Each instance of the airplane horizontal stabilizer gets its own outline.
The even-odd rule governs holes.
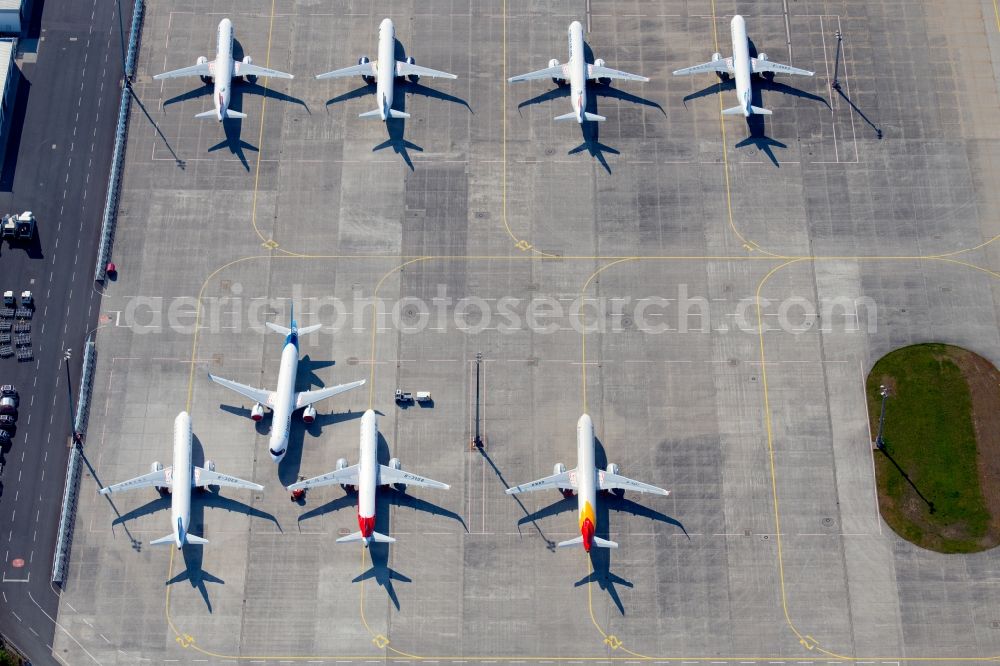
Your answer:
[[[323,324],[317,324],[309,326],[297,328],[298,335],[303,336],[316,332],[322,329]]]
[[[751,106],[751,113],[759,115],[771,115],[772,111],[761,107]]]
[[[189,544],[202,545],[210,543],[208,540],[191,534],[186,534],[186,542]]]
[[[214,110],[211,110],[196,114],[194,117],[197,118],[212,118],[214,119],[218,117],[218,113]]]
[[[567,120],[578,120],[578,114],[575,112],[571,112],[556,117],[552,120],[558,121]]]
[[[747,115],[745,106],[734,106],[726,109],[722,111],[722,115]]]
[[[381,118],[381,112],[380,108],[375,110],[359,114],[359,118]]]
[[[617,549],[619,547],[618,543],[600,538],[601,537],[593,536],[592,541],[593,545],[603,548],[613,549]]]
[[[175,543],[175,534],[170,534],[150,542],[150,545],[164,545],[171,544]]]
[[[577,545],[582,545],[583,541],[582,535],[575,538],[557,543],[555,547],[560,548],[567,547]]]
[[[291,333],[291,329],[272,322],[265,322],[265,326],[269,329],[282,335],[285,336],[289,335]]]
[[[410,114],[400,111],[394,109],[390,109],[389,112],[390,117],[398,119],[405,119],[410,118]]]
[[[584,116],[586,120],[596,122],[602,122],[607,120],[606,117],[593,113],[585,112]]]
[[[351,542],[364,541],[361,531],[358,531],[346,536],[338,538],[335,542],[340,543],[347,543]],[[374,531],[371,536],[371,540],[380,543],[394,543],[395,539],[389,536]]]

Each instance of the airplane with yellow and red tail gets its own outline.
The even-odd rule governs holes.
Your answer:
[[[583,414],[577,423],[577,444],[578,466],[568,472],[562,463],[556,463],[553,475],[507,489],[506,493],[511,495],[553,488],[559,489],[566,497],[577,496],[580,537],[557,543],[557,548],[581,544],[588,553],[593,546],[604,548],[617,548],[618,544],[595,535],[597,527],[596,511],[597,491],[628,490],[665,496],[669,495],[669,491],[619,475],[619,468],[615,463],[608,464],[606,470],[598,470],[595,464],[595,443],[593,422],[589,415]]]

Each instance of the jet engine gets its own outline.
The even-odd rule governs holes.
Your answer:
[[[419,80],[419,75],[412,74],[407,77],[410,82],[415,83]],[[415,65],[415,58],[408,56],[405,60],[407,64],[411,65]]]
[[[302,417],[304,423],[309,424],[313,423],[317,415],[316,410],[311,404],[304,409]]]
[[[395,470],[401,470],[402,468],[400,460],[397,458],[391,458],[388,464],[389,467]],[[392,485],[398,492],[402,493],[406,493],[406,484],[402,483],[397,483]]]
[[[204,56],[197,57],[196,64],[199,65],[204,65],[208,63],[208,59]],[[211,80],[210,76],[201,75],[200,77],[203,83],[208,84]]]
[[[729,74],[725,72],[717,72],[719,79],[726,82],[729,78]],[[715,52],[712,57],[712,62],[717,62],[723,59],[721,53]]]
[[[214,461],[210,460],[206,460],[203,465],[203,469],[210,471],[215,471],[215,465]],[[197,487],[202,490],[207,490],[211,484],[206,483],[202,483]]]
[[[263,419],[264,411],[263,405],[257,402],[251,410],[251,419],[257,423]]]
[[[346,459],[342,458],[338,458],[336,462],[335,467],[336,470],[342,470],[348,467],[348,463]],[[341,484],[341,488],[346,492],[350,493],[356,490],[355,486],[348,484]]]
[[[566,472],[566,466],[562,463],[556,463],[553,468],[553,475],[562,474]],[[567,498],[575,496],[575,491],[570,488],[564,488],[559,490],[563,496]]]
[[[163,470],[164,466],[158,461],[154,461],[150,467],[150,472],[157,472]],[[156,489],[160,494],[170,494],[170,488],[166,486],[157,486]]]
[[[367,84],[372,85],[375,81],[375,77],[369,74],[363,74],[361,77],[363,81]],[[358,60],[358,65],[362,65],[370,63],[370,59],[366,56],[361,56]]]
[[[603,85],[607,85],[611,83],[611,79],[607,77],[598,77],[597,82]],[[606,61],[602,59],[597,59],[593,62],[595,67],[605,67]]]
[[[619,474],[619,466],[614,463],[609,463],[606,468],[606,473],[615,475]],[[619,497],[623,497],[625,493],[625,490],[620,488],[616,488],[609,491],[611,493]]]
[[[552,80],[554,84],[561,85],[565,85],[565,79],[558,77],[553,77]],[[551,68],[556,67],[560,64],[558,60],[553,58],[549,62],[548,67]]]
[[[257,77],[253,75],[247,75],[242,78],[248,83],[252,83],[256,81]],[[245,56],[242,61],[242,63],[248,65],[252,65],[253,62],[251,56]]]

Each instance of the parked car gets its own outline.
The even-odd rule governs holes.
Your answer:
[[[11,383],[6,385],[0,386],[0,397],[13,397],[16,401],[19,396],[17,391]]]
[[[16,427],[16,418],[8,414],[0,415],[0,430],[13,431]]]
[[[11,396],[7,396],[0,398],[0,414],[7,414],[16,415],[18,404],[17,399]]]

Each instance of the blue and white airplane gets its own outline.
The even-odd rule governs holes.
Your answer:
[[[262,420],[265,406],[273,412],[269,452],[274,462],[280,462],[286,454],[292,413],[304,408],[302,419],[306,424],[314,422],[317,413],[312,404],[366,384],[365,379],[310,391],[296,392],[295,388],[299,355],[298,344],[299,336],[315,332],[322,328],[321,323],[299,329],[292,313],[290,329],[270,322],[265,322],[268,328],[285,336],[285,343],[282,352],[276,390],[272,391],[256,388],[209,374],[212,381],[256,402],[251,411],[251,418],[255,421]]]

